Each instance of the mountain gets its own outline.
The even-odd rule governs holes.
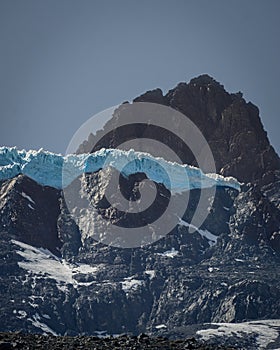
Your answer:
[[[117,108],[111,120],[104,125],[103,136],[92,135],[80,146],[77,153],[65,157],[41,150],[28,152],[6,147],[0,148],[0,161],[1,297],[0,331],[12,331],[37,332],[56,335],[71,335],[138,334],[142,332],[172,337],[196,336],[212,342],[218,339],[232,346],[238,344],[248,349],[265,348],[279,340],[280,314],[280,212],[280,159],[270,144],[260,120],[258,108],[244,100],[241,93],[230,94],[211,77],[205,75],[180,84],[165,95],[158,89],[146,93],[135,99],[133,103],[124,103]],[[116,128],[130,106],[139,102],[150,102],[174,109],[186,116],[198,126],[210,146],[215,162],[217,174],[210,174],[198,165],[193,153],[179,140],[148,125],[129,125],[127,129]],[[132,137],[162,140],[175,148],[183,164],[142,152],[115,149]],[[112,192],[111,185],[117,183],[120,189]],[[148,200],[144,207],[141,201],[146,195]],[[133,236],[133,232],[141,232],[140,237]],[[220,329],[221,338],[214,329]],[[170,210],[169,203],[175,203]]]

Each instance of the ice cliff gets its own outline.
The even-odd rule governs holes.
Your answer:
[[[14,147],[0,147],[0,180],[5,180],[23,174],[34,180],[38,183],[44,186],[49,186],[60,189],[66,187],[77,177],[84,173],[95,172],[103,168],[112,167],[120,171],[125,176],[132,174],[141,172],[146,174],[149,179],[164,185],[173,192],[183,192],[181,191],[197,188],[205,188],[215,186],[225,186],[240,190],[240,184],[235,178],[222,176],[217,174],[205,174],[198,168],[187,165],[183,165],[166,161],[162,158],[156,158],[146,153],[131,151],[124,151],[116,149],[103,149],[91,154],[72,154],[64,156],[60,154],[56,154],[40,149],[39,151],[29,150],[31,151],[19,150]]]

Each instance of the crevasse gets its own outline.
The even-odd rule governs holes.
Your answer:
[[[240,190],[240,184],[234,177],[226,177],[216,174],[205,174],[198,168],[191,166],[169,162],[161,158],[154,157],[149,154],[132,150],[128,151],[124,151],[115,149],[103,149],[91,154],[72,154],[64,156],[46,151],[42,149],[38,151],[30,150],[31,151],[19,150],[15,147],[0,147],[0,180],[4,180],[12,178],[20,174],[24,174],[44,186],[50,186],[59,189],[65,188],[77,177],[84,173],[97,171],[110,166],[120,171],[123,175],[128,176],[135,173],[142,172],[151,180],[163,184],[173,192],[180,192],[191,189],[200,188],[206,188],[214,186],[225,186]]]

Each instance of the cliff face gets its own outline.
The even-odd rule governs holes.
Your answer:
[[[0,227],[3,232],[8,232],[13,239],[18,239],[24,242],[40,247],[47,247],[55,254],[60,255],[59,248],[61,248],[61,243],[57,235],[57,222],[60,211],[59,199],[61,195],[61,192],[51,187],[43,187],[29,178],[23,175],[7,180],[2,185],[0,181]]]
[[[207,75],[203,75],[193,79],[188,83],[180,83],[164,96],[160,89],[149,91],[134,99],[133,102],[150,102],[169,106],[181,112],[194,122],[206,139],[214,155],[217,172],[225,176],[233,176],[242,182],[255,182],[262,179],[265,174],[270,174],[280,168],[280,159],[270,144],[260,119],[258,108],[251,103],[244,100],[241,93],[231,94],[226,91],[223,86]],[[88,140],[82,144],[77,152],[91,152],[103,147],[116,147],[127,139],[129,132],[131,137],[138,137],[159,138],[153,130],[132,125],[129,130],[125,129],[125,133],[109,133],[96,148],[94,135],[91,135]],[[183,144],[179,144],[178,153],[184,163],[196,165],[193,155],[185,149]],[[105,132],[115,123],[114,118],[123,118],[122,113],[118,110],[113,119],[105,125]],[[163,132],[160,140],[164,142],[167,138],[167,134]]]

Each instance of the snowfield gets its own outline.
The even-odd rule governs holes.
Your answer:
[[[203,340],[208,341],[213,338],[218,341],[220,341],[226,337],[234,336],[233,337],[242,339],[243,338],[251,335],[256,337],[256,349],[272,349],[277,350],[277,347],[270,347],[277,339],[280,335],[280,319],[273,319],[271,320],[265,320],[253,321],[238,323],[212,323],[212,325],[217,327],[214,329],[205,329],[197,331],[196,334],[200,336]]]
[[[28,271],[29,275],[34,275],[51,278],[55,280],[59,289],[64,291],[68,284],[72,284],[74,287],[85,286],[95,282],[78,282],[75,278],[76,274],[94,275],[98,271],[103,268],[103,264],[92,266],[85,264],[72,265],[57,257],[48,250],[41,248],[37,248],[15,240],[11,242],[20,248],[16,251],[18,255],[22,256],[25,260],[18,262],[19,267],[23,268],[24,270]]]

